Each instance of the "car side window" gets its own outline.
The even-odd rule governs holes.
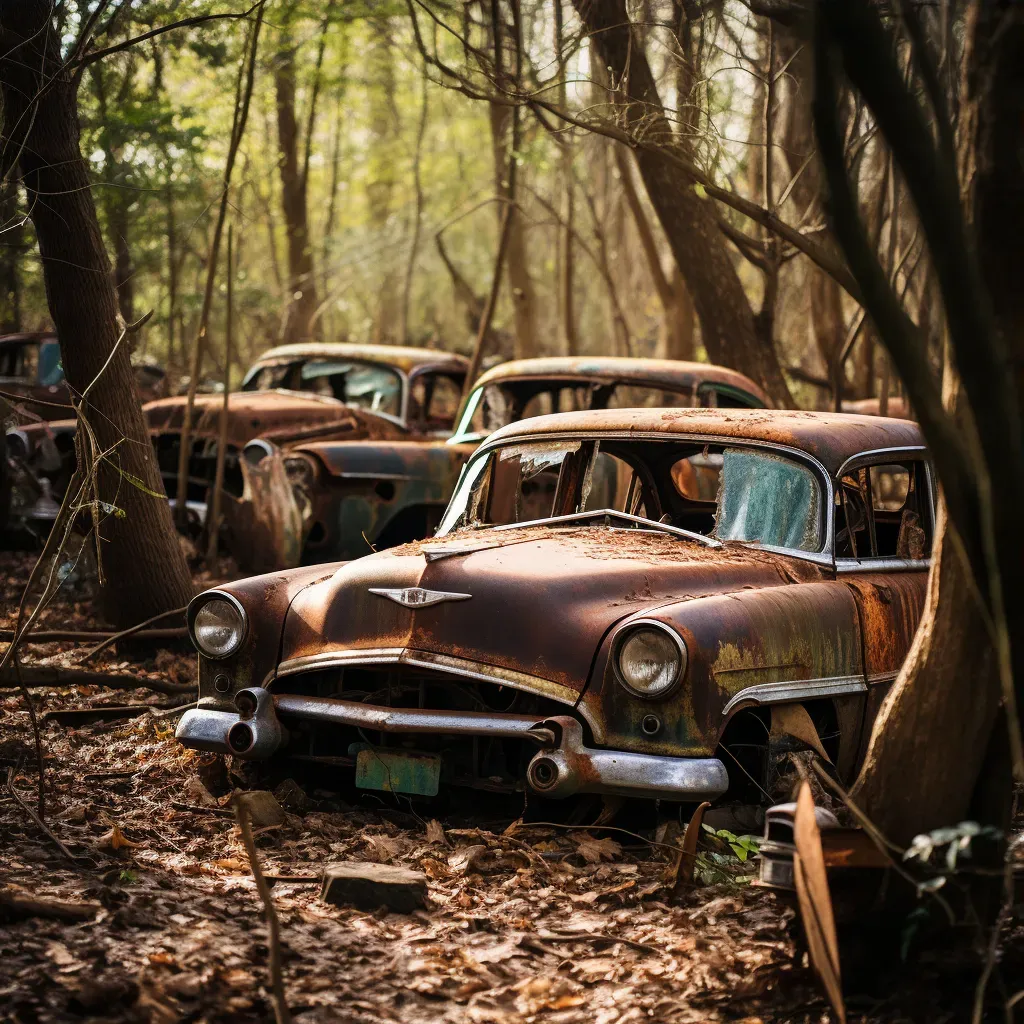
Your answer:
[[[411,424],[426,432],[451,432],[454,427],[455,419],[461,400],[461,389],[451,377],[438,373],[424,373],[415,378],[410,389],[409,420]]]
[[[922,560],[929,556],[931,541],[931,517],[928,505],[928,489],[924,463],[916,459],[903,462],[856,467],[844,473],[836,489],[835,526],[835,553],[837,558]]]

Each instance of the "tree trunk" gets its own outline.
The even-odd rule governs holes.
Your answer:
[[[659,356],[680,360],[692,360],[695,354],[694,337],[694,306],[681,273],[673,259],[671,278],[664,271],[654,234],[633,180],[630,157],[623,147],[615,145],[614,155],[622,192],[630,211],[647,264],[651,279],[662,308],[662,320],[659,337]]]
[[[512,118],[511,109],[503,104],[490,104],[490,119],[495,175],[496,193],[504,202],[499,204],[498,217],[500,222],[505,204],[511,204],[506,260],[506,275],[513,307],[515,328],[516,358],[530,358],[540,354],[540,345],[536,322],[536,295],[529,269],[528,250],[524,220],[515,205],[517,198],[514,182],[509,180],[509,133]]]
[[[708,357],[714,362],[730,366],[758,381],[777,405],[790,406],[792,400],[774,348],[757,335],[754,315],[720,229],[714,203],[700,196],[667,153],[644,147],[636,151],[637,166],[694,303]],[[628,129],[641,130],[646,137],[672,139],[673,131],[664,111],[646,55],[636,41],[623,0],[573,0],[598,59],[610,69],[616,85],[627,91],[623,111]]]
[[[293,9],[285,13],[280,33],[280,46],[274,62],[274,78],[278,135],[278,164],[282,190],[282,210],[285,222],[288,260],[287,291],[288,303],[282,330],[282,342],[292,343],[308,339],[311,321],[318,305],[312,249],[309,228],[306,170],[300,162],[300,133],[296,112],[296,45],[290,32]]]
[[[853,791],[871,817],[897,841],[907,841],[913,834],[983,813],[997,824],[1009,805],[1011,784],[1006,757],[981,770],[1001,702],[996,647],[964,569],[957,560],[950,528],[944,528],[935,554],[927,606],[912,651],[874,727],[866,763]],[[1024,112],[1024,12],[1017,6],[1004,7],[975,0],[968,20],[964,94],[967,116],[961,128],[967,208],[993,305],[996,327],[1007,341],[1019,367],[1024,350],[1024,307],[1011,268],[1020,266],[1024,255],[1024,197],[1015,142]],[[1020,568],[1019,525],[1017,507],[996,512],[995,528],[1014,678],[1019,690],[1024,656],[1024,622],[1017,578]],[[980,789],[1003,794],[1001,800],[970,804]],[[1024,473],[1020,466],[1002,466],[991,470],[1008,475]],[[914,778],[913,788],[895,784],[910,775]],[[973,565],[973,579],[985,578],[979,565]]]
[[[12,173],[0,183],[0,226],[3,232],[0,242],[0,333],[13,333],[21,330],[21,284],[20,261],[24,249],[22,215],[18,208],[18,177]]]
[[[60,338],[64,370],[71,388],[80,394],[95,381],[83,408],[102,450],[114,449],[113,455],[99,467],[97,484],[100,497],[123,510],[124,517],[106,515],[101,525],[102,559],[107,580],[101,594],[112,621],[122,627],[187,603],[193,586],[173,527],[168,503],[130,483],[134,477],[148,490],[162,494],[163,488],[136,393],[126,342],[113,349],[122,329],[86,165],[80,151],[76,83],[72,71],[63,65],[57,36],[48,29],[52,6],[47,0],[24,0],[0,8],[0,30],[6,50],[0,60],[5,149],[3,172],[14,153],[18,156],[39,247],[49,308]]]
[[[903,846],[917,834],[965,819],[999,707],[999,687],[994,681],[995,659],[978,602],[969,595],[968,579],[942,510],[925,608],[912,648],[875,722],[865,762],[851,795],[888,838]],[[914,779],[914,785],[898,784],[900,780]]]

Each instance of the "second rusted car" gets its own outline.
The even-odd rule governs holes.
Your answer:
[[[414,445],[395,438],[366,443],[342,439],[296,444],[283,460],[303,519],[300,561],[310,563],[357,556],[431,534],[439,523],[463,465],[481,441],[494,430],[528,417],[560,411],[653,406],[666,407],[764,407],[768,397],[751,379],[718,365],[669,360],[612,357],[548,357],[501,363],[479,378],[460,409],[454,435]],[[273,519],[272,509],[263,518]]]
[[[909,648],[922,609],[933,521],[933,485],[917,424],[874,417],[790,412],[650,409],[551,415],[507,426],[490,437],[469,461],[435,538],[348,562],[244,580],[202,594],[190,607],[189,624],[200,655],[200,705],[182,718],[176,735],[188,746],[254,759],[291,758],[350,768],[358,788],[431,796],[444,786],[524,793],[534,802],[586,794],[676,801],[773,799],[786,791],[788,754],[803,743],[818,744],[845,779],[857,768],[876,713]]]

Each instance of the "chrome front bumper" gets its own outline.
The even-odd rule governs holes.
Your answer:
[[[682,801],[713,800],[727,790],[729,782],[725,765],[717,758],[680,758],[585,747],[580,723],[569,715],[543,719],[523,715],[380,707],[336,699],[272,694],[264,688],[255,687],[240,691],[235,698],[237,713],[200,708],[187,711],[180,720],[175,737],[187,747],[253,759],[268,759],[287,741],[287,730],[281,719],[329,723],[389,733],[461,735],[527,739],[540,747],[527,766],[526,780],[532,791],[550,798],[564,798],[579,793],[609,794],[630,797]]]

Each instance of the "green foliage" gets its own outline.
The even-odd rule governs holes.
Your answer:
[[[746,884],[753,879],[753,859],[758,854],[760,837],[749,835],[739,836],[726,829],[717,830],[706,824],[702,824],[707,849],[699,852],[696,857],[695,876],[703,885],[728,884]]]

